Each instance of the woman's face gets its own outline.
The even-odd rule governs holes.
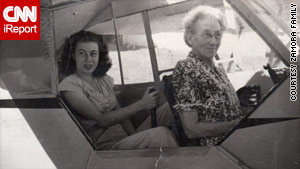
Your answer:
[[[213,58],[216,54],[220,44],[222,38],[222,34],[221,27],[217,20],[211,18],[207,18],[205,19],[201,19],[195,22],[193,28],[194,32],[189,34],[188,37],[189,44],[191,44],[192,51],[196,54],[204,59],[209,59]]]
[[[98,64],[99,58],[99,51],[98,44],[95,42],[78,42],[76,46],[74,60],[75,58],[76,66],[76,73],[78,73],[80,75],[88,75],[93,73],[96,68]]]

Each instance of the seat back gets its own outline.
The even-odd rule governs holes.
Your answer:
[[[193,146],[197,143],[196,142],[195,140],[188,139],[188,138],[184,131],[181,119],[179,113],[175,110],[173,106],[175,105],[175,99],[173,94],[172,75],[167,75],[163,77],[164,85],[164,93],[167,100],[169,104],[170,109],[173,115],[174,119],[173,127],[174,127],[173,131],[176,136],[179,146]]]
[[[129,105],[141,99],[142,98],[147,87],[153,86],[160,94],[160,100],[157,107],[161,106],[162,105],[166,102],[166,98],[164,96],[163,91],[163,87],[164,83],[161,81],[157,82],[152,82],[133,84],[119,85],[115,85],[114,88],[118,101],[121,107],[124,107]],[[143,110],[130,117],[131,122],[132,122],[134,127],[137,128],[148,118],[152,111],[148,110]]]

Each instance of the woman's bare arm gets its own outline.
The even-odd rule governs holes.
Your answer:
[[[228,132],[234,127],[235,127],[239,120],[230,121],[226,122],[199,122],[198,119],[198,113],[195,111],[192,111],[188,112],[184,112],[180,114],[181,119],[183,124],[184,130],[186,134],[189,138],[193,138],[195,139],[205,137],[209,137],[218,136],[224,134]]]
[[[100,127],[107,127],[122,122],[138,112],[144,109],[150,109],[154,107],[158,102],[157,98],[159,94],[156,92],[149,93],[150,88],[147,88],[147,89],[142,99],[130,105],[120,109],[113,110],[110,112],[104,113],[98,110],[96,107],[83,93],[77,92],[68,91],[62,92],[63,97],[64,97],[69,105],[77,112],[86,118],[95,120]]]

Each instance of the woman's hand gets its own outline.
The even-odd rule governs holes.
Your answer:
[[[152,92],[149,90],[153,89],[152,90],[155,88],[153,87],[148,87],[145,92],[141,100],[142,104],[143,102],[144,109],[151,109],[153,108],[158,104],[159,100],[159,92],[155,90],[153,91]]]

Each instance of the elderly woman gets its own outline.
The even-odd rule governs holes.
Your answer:
[[[143,97],[138,101],[130,105],[121,108],[118,103],[113,88],[113,79],[105,73],[111,68],[111,60],[108,55],[107,47],[103,40],[102,36],[88,31],[80,31],[67,38],[65,42],[62,55],[61,72],[66,76],[59,85],[59,90],[70,107],[76,111],[80,122],[89,135],[98,150],[127,149],[153,148],[166,147],[176,147],[177,145],[172,133],[165,127],[161,127],[145,130],[146,128],[150,128],[150,121],[149,117],[138,129],[133,128],[129,118],[144,109],[151,109],[157,105],[159,95],[157,91],[151,93],[149,87],[145,92]],[[171,119],[167,104],[157,109],[158,125],[167,126]]]
[[[186,44],[192,48],[186,59],[178,62],[173,73],[173,79],[174,95],[176,102],[174,108],[179,112],[186,135],[190,138],[199,139],[201,146],[210,146],[217,145],[225,135],[227,133],[237,124],[242,117],[239,107],[240,105],[239,100],[232,85],[223,71],[214,65],[213,59],[216,55],[222,39],[222,35],[226,28],[224,22],[223,14],[217,9],[207,6],[198,6],[198,7],[190,11],[184,20],[184,24],[185,30],[184,37]]]

